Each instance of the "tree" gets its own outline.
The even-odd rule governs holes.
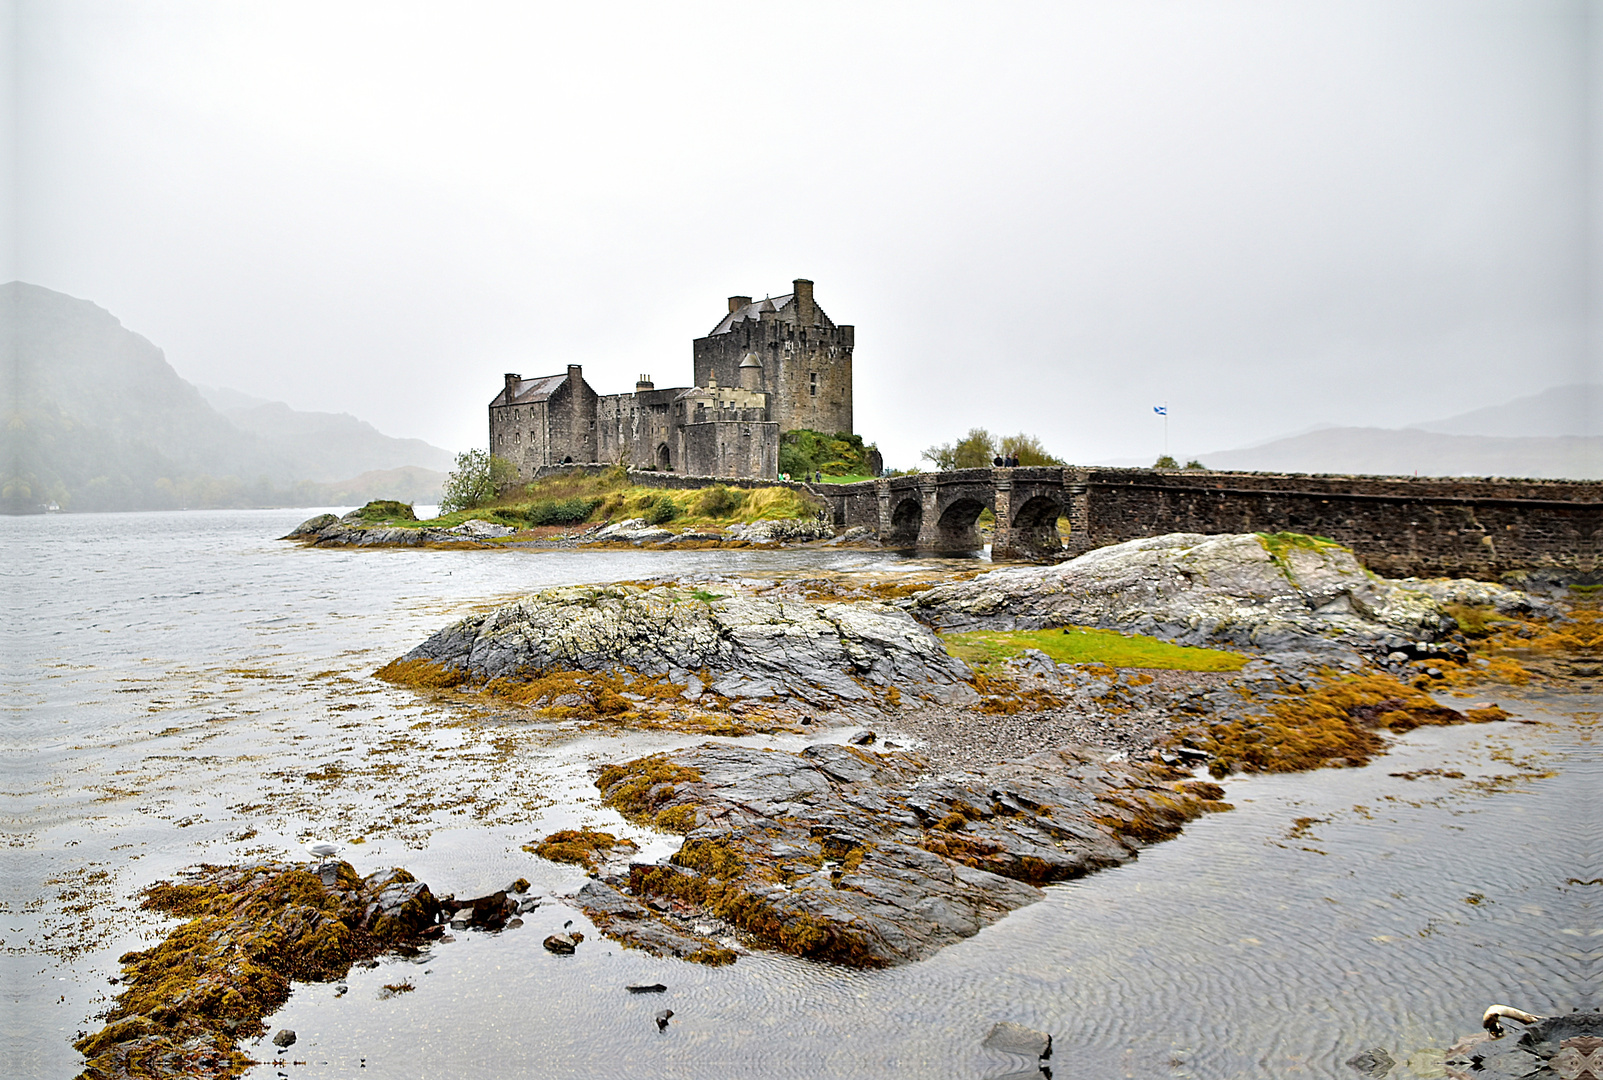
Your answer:
[[[481,507],[493,502],[501,490],[517,478],[517,468],[509,461],[482,449],[473,449],[457,455],[455,467],[444,482],[440,511],[444,514]]]
[[[931,447],[922,453],[921,457],[933,463],[940,472],[955,469],[990,467],[998,453],[996,439],[984,428],[974,428],[961,440],[954,444],[943,444]]]
[[[1039,438],[1024,433],[998,438],[982,428],[970,429],[966,437],[954,444],[943,444],[931,447],[922,453],[921,457],[931,462],[940,471],[955,469],[991,467],[998,456],[1016,455],[1020,466],[1062,465],[1066,463],[1047,452]]]
[[[1003,455],[1013,455],[1017,457],[1019,465],[1023,467],[1042,466],[1061,466],[1066,462],[1048,453],[1039,439],[1031,435],[1021,433],[1017,435],[1005,437],[1001,440],[999,452]]]
[[[1193,459],[1187,462],[1184,468],[1188,470],[1201,470],[1206,471],[1206,468],[1199,460]]]
[[[1153,468],[1158,469],[1177,469],[1179,466],[1175,458],[1167,454],[1158,458]]]

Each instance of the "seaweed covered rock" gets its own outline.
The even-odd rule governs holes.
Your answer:
[[[1446,596],[1497,589],[1503,603],[1516,604],[1510,589],[1469,582],[1442,583],[1392,582],[1369,574],[1348,549],[1331,542],[1295,534],[1204,535],[1176,533],[1101,548],[1052,567],[1004,567],[965,581],[937,586],[913,598],[916,613],[945,628],[1034,628],[1071,624],[1134,631],[1185,644],[1221,644],[1275,651],[1346,646],[1380,652],[1411,640],[1431,640],[1454,626],[1442,608]]]
[[[774,598],[740,593],[724,596],[672,587],[572,586],[544,591],[487,614],[470,617],[440,631],[401,658],[403,664],[423,663],[458,680],[526,679],[550,671],[624,671],[685,681],[694,675],[710,681],[708,690],[727,698],[795,698],[818,705],[873,701],[876,692],[891,689],[944,701],[972,698],[967,666],[949,656],[935,634],[895,607],[879,603],[818,604],[788,597]]]
[[[689,831],[681,849],[662,864],[631,866],[628,877],[586,888],[577,898],[605,933],[637,948],[695,959],[718,945],[692,929],[717,919],[757,944],[808,957],[860,966],[881,966],[919,959],[1042,897],[1039,886],[1128,861],[1143,845],[1173,836],[1189,818],[1220,807],[1217,788],[1171,783],[1166,772],[1073,750],[1051,751],[981,773],[931,778],[924,760],[912,754],[881,754],[820,743],[797,753],[711,745],[607,767],[596,781],[605,802],[642,825],[674,821]]]
[[[318,515],[303,522],[281,539],[294,540],[312,547],[419,547],[433,545],[470,545],[485,539],[511,534],[512,529],[477,520],[450,529],[427,526],[413,527],[384,524],[385,519],[416,520],[409,505],[386,502],[386,507],[399,507],[401,512],[377,514],[369,511],[373,504],[340,517],[327,513]]]
[[[123,986],[102,1030],[74,1044],[88,1060],[82,1076],[90,1080],[137,1076],[235,1076],[250,1064],[237,1049],[237,1041],[262,1035],[262,1021],[287,999],[291,980],[320,981],[343,977],[353,962],[414,941],[433,923],[439,909],[427,886],[400,869],[361,878],[343,861],[327,885],[323,877],[302,867],[271,863],[234,867],[204,867],[181,882],[161,882],[147,889],[143,906],[186,919],[159,945],[122,956]]]

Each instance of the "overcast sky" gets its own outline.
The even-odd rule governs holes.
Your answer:
[[[780,294],[807,276],[832,319],[857,325],[856,426],[899,467],[972,426],[1034,433],[1070,461],[1156,456],[1163,432],[1151,406],[1168,402],[1174,453],[1195,455],[1325,423],[1401,426],[1592,376],[1588,329],[1590,205],[1590,56],[1600,52],[1585,2],[1419,2],[827,4],[111,3],[21,0],[12,33],[16,194],[5,275],[95,301],[159,345],[186,379],[364,418],[391,435],[421,437],[454,450],[485,444],[485,408],[507,370],[534,377],[580,362],[598,392],[626,391],[643,371],[663,385],[689,384],[692,340],[713,328],[730,294]]]

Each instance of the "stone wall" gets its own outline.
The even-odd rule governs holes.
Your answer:
[[[1368,568],[1387,575],[1495,577],[1511,570],[1553,567],[1586,572],[1596,569],[1603,515],[1603,483],[1540,480],[1198,473],[1110,469],[1078,470],[1085,488],[1081,513],[1071,515],[1071,552],[1166,532],[1292,531],[1329,537],[1353,549]]]
[[[1328,537],[1350,547],[1369,568],[1390,576],[1466,576],[1492,579],[1510,571],[1552,567],[1583,578],[1595,572],[1603,535],[1603,483],[1495,478],[1433,478],[1165,471],[1141,469],[1031,468],[966,470],[895,478],[830,488],[824,493],[838,527],[868,525],[888,543],[953,550],[974,544],[973,521],[982,507],[999,514],[995,543],[999,557],[1054,557],[1056,542],[1046,524],[1064,516],[1071,525],[1066,554],[1169,532],[1223,533],[1291,531]]]
[[[626,470],[627,481],[637,486],[676,490],[698,489],[718,485],[741,489],[780,487],[813,495],[815,489],[810,485],[794,481],[788,482],[777,479],[726,477],[663,472],[630,468]],[[536,469],[531,479],[535,481],[554,476],[568,475],[576,472],[593,477],[616,466],[597,464],[586,464],[573,466],[550,466]]]
[[[706,476],[753,477],[778,476],[779,425],[761,420],[759,411],[754,418],[734,419],[717,419],[687,424],[681,429],[682,451],[682,470],[687,473]]]
[[[518,467],[520,476],[527,476],[548,461],[548,438],[549,428],[546,422],[546,401],[540,401],[523,405],[491,407],[489,442],[490,452],[511,462]]]
[[[597,458],[589,459],[609,464],[621,463],[635,467],[680,468],[680,450],[674,426],[674,398],[687,388],[644,389],[630,394],[605,395],[598,397],[596,418],[598,431]]]

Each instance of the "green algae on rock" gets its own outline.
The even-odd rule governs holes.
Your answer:
[[[88,1059],[81,1080],[114,1080],[122,1077],[237,1076],[251,1064],[236,1044],[264,1033],[262,1021],[288,999],[291,980],[324,981],[344,976],[353,962],[411,943],[434,922],[440,906],[427,887],[401,868],[360,878],[347,862],[333,865],[327,878],[298,866],[270,863],[233,867],[203,867],[182,882],[159,882],[146,890],[143,906],[187,920],[155,947],[123,955],[123,986],[102,1030],[73,1044]]]

